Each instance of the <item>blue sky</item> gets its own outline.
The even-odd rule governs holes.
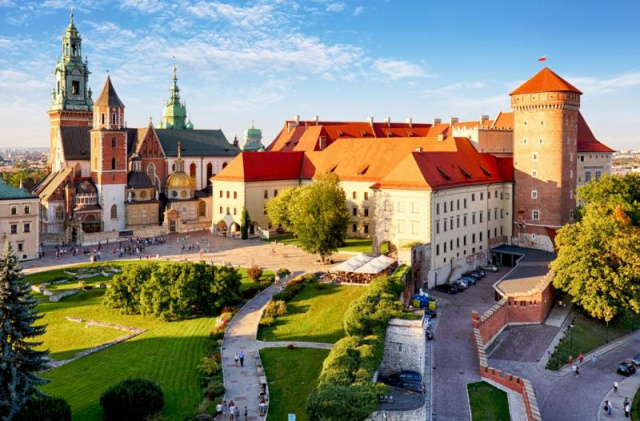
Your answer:
[[[509,92],[544,66],[536,60],[547,54],[549,67],[584,91],[581,110],[598,138],[614,148],[640,148],[640,135],[637,129],[640,112],[640,2],[634,1],[548,0],[508,1],[356,0],[255,0],[251,1],[151,0],[48,0],[35,2],[26,0],[0,0],[0,146],[49,146],[48,108],[54,81],[53,68],[60,51],[60,36],[69,21],[69,10],[74,4],[75,22],[83,38],[83,53],[89,57],[90,83],[96,100],[109,71],[118,94],[126,106],[126,119],[130,127],[146,126],[150,116],[158,124],[171,82],[172,56],[176,57],[181,94],[195,128],[222,128],[229,141],[252,125],[262,129],[266,145],[271,142],[287,120],[297,115],[309,120],[318,114],[322,120],[364,120],[372,115],[378,122],[388,116],[395,121],[430,121],[435,117],[468,120],[510,109]]]

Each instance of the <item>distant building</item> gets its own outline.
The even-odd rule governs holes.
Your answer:
[[[265,148],[261,141],[262,141],[262,133],[260,129],[255,128],[252,122],[252,127],[246,130],[244,134],[244,138],[245,142],[242,148],[243,151],[264,151]]]
[[[11,242],[16,255],[19,260],[23,260],[34,259],[38,257],[38,253],[40,241],[39,236],[39,206],[38,197],[21,188],[10,187],[7,183],[0,179],[0,236],[2,236],[2,242],[7,241]]]
[[[85,244],[128,236],[151,236],[209,228],[212,215],[210,178],[222,170],[240,150],[237,146],[229,143],[221,130],[196,130],[188,118],[185,103],[181,102],[177,80],[177,69],[174,64],[169,99],[164,106],[162,119],[157,129],[151,121],[145,128],[130,128],[126,126],[125,106],[117,94],[109,76],[98,99],[94,102],[89,84],[88,61],[81,56],[82,39],[74,23],[72,14],[70,23],[62,35],[62,58],[57,61],[55,68],[56,82],[49,111],[51,126],[51,173],[32,191],[40,198],[42,209],[40,224],[43,243],[78,242]],[[168,197],[166,193],[176,178],[171,178],[176,171],[190,179],[190,191],[188,196]],[[170,223],[178,218],[181,223]],[[191,214],[192,206],[198,209]],[[164,213],[171,210],[169,217]]]

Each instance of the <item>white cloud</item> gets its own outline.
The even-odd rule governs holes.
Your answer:
[[[601,94],[605,94],[617,91],[624,88],[640,86],[640,71],[636,71],[634,72],[624,73],[609,79],[592,77],[566,77],[572,84],[585,93]]]
[[[138,11],[144,14],[156,13],[160,11],[164,8],[164,4],[158,0],[122,0],[121,5],[122,9],[133,9]]]
[[[473,82],[460,82],[437,88],[426,90],[422,92],[422,96],[427,97],[445,96],[461,90],[477,89],[487,87],[486,83],[479,81]]]
[[[355,15],[353,16],[358,16],[362,14],[364,12],[364,8],[363,6],[359,6],[355,8],[353,14]]]
[[[385,59],[375,59],[372,65],[372,69],[377,72],[394,80],[406,78],[425,77],[433,77],[433,75],[428,74],[422,67],[416,64],[401,60]]]
[[[327,11],[332,12],[340,12],[344,10],[346,6],[344,3],[340,2],[336,2],[332,3],[329,3],[326,8]]]

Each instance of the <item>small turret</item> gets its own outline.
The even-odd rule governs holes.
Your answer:
[[[170,89],[170,95],[169,99],[165,105],[163,112],[163,117],[158,128],[165,129],[193,129],[194,127],[190,120],[187,120],[187,115],[186,104],[180,101],[180,90],[177,84],[177,67],[174,62],[172,79],[173,83]]]

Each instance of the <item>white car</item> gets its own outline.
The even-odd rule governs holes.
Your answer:
[[[495,265],[489,264],[485,264],[487,265],[480,265],[479,268],[486,271],[491,272],[497,272],[500,270]]]

